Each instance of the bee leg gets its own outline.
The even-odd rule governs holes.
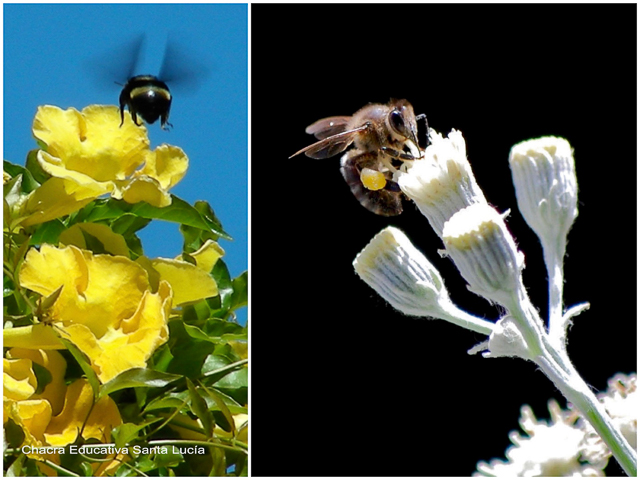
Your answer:
[[[161,116],[161,128],[166,131],[170,130],[168,129],[170,128],[166,128],[166,126],[173,128],[173,125],[170,123],[168,121],[170,110],[170,102],[166,110]]]
[[[387,147],[381,147],[380,150],[385,154],[391,157],[396,159],[405,161],[410,160],[415,160],[419,158],[410,153],[405,152],[401,152],[397,150]]]
[[[132,110],[130,109],[132,119],[135,125],[140,126],[141,126],[141,123],[138,123],[137,115],[135,110]]]

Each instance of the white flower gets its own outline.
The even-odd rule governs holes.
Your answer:
[[[470,205],[477,203],[482,203],[486,204],[486,200],[476,181],[466,156],[466,147],[464,139],[459,131],[453,130],[446,139],[434,130],[430,130],[431,143],[427,148],[423,159],[413,161],[411,165],[407,166],[406,172],[399,172],[398,183],[403,192],[415,203],[439,236],[441,236],[444,224],[454,213]]]
[[[578,213],[577,204],[577,182],[572,148],[567,140],[554,137],[544,137],[523,142],[512,147],[509,160],[519,209],[527,222],[541,240],[544,246],[550,246],[564,241]]]
[[[445,225],[443,231],[443,239],[447,252],[468,284],[469,290],[490,300],[506,306],[510,305],[514,295],[521,287],[521,271],[524,267],[524,255],[517,250],[513,237],[508,231],[501,215],[487,204],[475,204],[464,209],[453,215]]]
[[[395,308],[408,315],[431,317],[445,319],[459,325],[488,335],[492,331],[493,323],[478,319],[459,309],[452,303],[439,272],[422,253],[417,250],[403,232],[393,227],[387,227],[375,236],[356,258],[353,264],[357,274],[381,296]]]
[[[581,446],[584,436],[584,432],[575,426],[576,415],[571,412],[563,412],[555,401],[549,401],[549,409],[551,416],[551,422],[537,421],[530,407],[526,405],[521,408],[520,426],[529,435],[525,437],[514,431],[510,433],[509,438],[514,445],[506,451],[507,462],[494,460],[489,463],[479,462],[474,476],[507,476],[513,478],[521,476],[542,476],[546,477],[567,476],[603,476],[602,467],[580,462]]]

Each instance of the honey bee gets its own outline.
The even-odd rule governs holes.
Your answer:
[[[341,173],[354,195],[366,209],[376,214],[384,216],[395,216],[403,212],[402,202],[404,195],[393,177],[404,162],[418,159],[422,156],[417,137],[417,119],[427,119],[424,115],[416,116],[409,101],[392,99],[388,104],[370,104],[362,108],[351,116],[337,116],[325,118],[317,121],[306,128],[306,133],[314,135],[319,141],[295,153],[291,158],[302,153],[311,158],[318,159],[330,158],[344,151],[353,144],[355,148],[348,151],[341,159]]]

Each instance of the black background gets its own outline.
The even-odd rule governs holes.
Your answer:
[[[512,144],[546,134],[567,138],[574,147],[579,188],[579,216],[571,232],[565,266],[565,304],[591,301],[591,309],[577,318],[569,334],[569,354],[584,379],[597,390],[603,390],[610,375],[636,370],[636,5],[440,5],[253,5],[252,9],[252,225],[251,356],[252,362],[251,451],[253,475],[380,475],[469,476],[479,461],[504,456],[510,431],[518,429],[519,407],[529,403],[539,418],[548,418],[547,400],[563,396],[533,364],[515,359],[485,359],[465,352],[485,338],[442,321],[406,317],[395,312],[354,274],[352,260],[377,232],[389,225],[400,227],[440,270],[455,302],[472,312],[496,320],[498,312],[466,289],[451,262],[436,255],[441,243],[415,207],[406,203],[404,215],[391,219],[370,214],[353,198],[339,171],[339,157],[321,161],[289,155],[314,141],[303,129],[315,120],[331,115],[350,115],[369,102],[386,102],[392,97],[409,99],[417,113],[426,113],[431,127],[445,134],[454,128],[463,132],[474,173],[489,202],[502,211],[512,208],[508,224],[526,258],[524,279],[533,301],[546,316],[546,273],[537,239],[518,213],[507,159]]]

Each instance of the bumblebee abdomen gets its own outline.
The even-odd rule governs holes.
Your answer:
[[[163,129],[167,123],[172,97],[167,85],[156,77],[149,75],[140,75],[131,78],[125,85],[120,96],[120,107],[122,112],[125,105],[128,106],[134,121],[137,125],[137,116],[140,116],[147,124],[152,124],[160,118]]]

